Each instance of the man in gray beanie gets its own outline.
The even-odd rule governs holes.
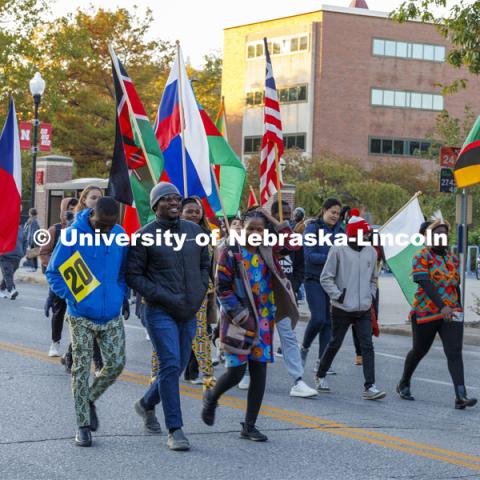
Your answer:
[[[146,430],[152,433],[160,433],[161,429],[155,414],[155,407],[161,400],[168,432],[168,447],[173,450],[188,450],[190,445],[182,430],[183,424],[179,388],[179,379],[189,360],[192,342],[196,329],[196,314],[200,307],[208,288],[210,263],[209,259],[208,248],[199,246],[196,241],[196,236],[202,232],[201,228],[193,222],[180,219],[182,198],[176,186],[166,182],[161,182],[152,189],[150,196],[150,206],[156,214],[156,219],[142,228],[138,233],[156,236],[166,232],[185,237],[183,247],[178,251],[164,242],[150,246],[142,245],[141,238],[130,250],[127,265],[127,284],[142,296],[145,307],[145,321],[148,332],[160,362],[159,374],[141,400],[135,402],[135,410],[142,417]]]

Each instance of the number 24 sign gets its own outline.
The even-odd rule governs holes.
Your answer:
[[[77,302],[80,302],[100,285],[100,283],[95,277],[78,251],[77,251],[59,267],[59,271],[72,294]]]

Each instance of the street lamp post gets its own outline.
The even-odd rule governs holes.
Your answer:
[[[38,115],[38,111],[42,95],[45,89],[45,82],[40,73],[36,72],[34,76],[30,81],[30,90],[34,100],[33,142],[32,145],[32,175],[31,208],[34,208],[35,204],[36,169],[37,153],[38,128],[39,124]]]

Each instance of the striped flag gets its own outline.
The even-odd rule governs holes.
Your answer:
[[[466,188],[480,183],[480,117],[478,117],[463,145],[462,149],[460,152],[454,168],[455,180],[458,188]]]
[[[282,128],[279,103],[267,41],[264,37],[264,44],[266,59],[266,75],[264,105],[264,135],[262,141],[262,145],[260,161],[260,197],[261,205],[264,205],[268,200],[277,190],[278,185],[282,187],[281,171],[277,171],[276,154],[280,160],[284,150]]]

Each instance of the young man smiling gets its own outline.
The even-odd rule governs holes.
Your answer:
[[[77,446],[90,447],[92,443],[91,432],[98,429],[98,420],[94,403],[115,380],[123,370],[125,363],[125,337],[122,314],[128,319],[129,310],[126,298],[125,269],[128,247],[120,246],[116,241],[109,246],[104,244],[97,246],[65,245],[59,240],[54,250],[47,269],[46,275],[52,291],[67,303],[67,314],[66,319],[69,325],[72,344],[73,365],[72,370],[72,385],[78,429],[75,440]],[[123,228],[116,224],[119,214],[119,205],[111,196],[99,199],[94,209],[86,209],[78,213],[73,225],[67,229],[67,239],[75,229],[80,233],[93,233],[98,229],[102,233],[117,235],[124,233]],[[89,380],[94,338],[96,339],[100,349],[104,366],[90,387]]]
[[[141,295],[146,306],[145,311],[145,324],[160,362],[159,374],[142,398],[135,403],[135,410],[143,419],[146,430],[152,433],[160,433],[161,429],[155,414],[155,407],[161,400],[168,432],[168,447],[172,450],[188,450],[190,445],[182,430],[183,422],[180,402],[179,379],[189,360],[193,340],[196,330],[196,316],[208,289],[210,264],[208,248],[199,246],[196,241],[196,236],[202,232],[201,228],[193,222],[180,219],[181,207],[181,197],[177,188],[169,183],[161,182],[152,189],[150,196],[150,206],[156,214],[156,219],[142,228],[139,233],[156,235],[169,231],[174,234],[185,235],[186,240],[182,249],[178,251],[164,243],[146,246],[140,242],[130,248],[127,266],[127,282],[130,287]]]

